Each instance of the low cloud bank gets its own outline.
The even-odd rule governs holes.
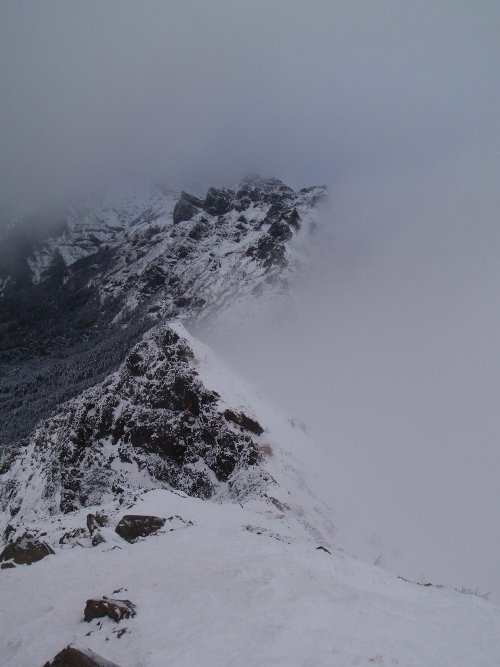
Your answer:
[[[415,160],[428,152],[439,153],[471,133],[496,123],[499,98],[498,79],[499,42],[497,29],[500,10],[495,2],[458,3],[454,1],[407,3],[392,1],[293,2],[282,0],[241,3],[223,0],[207,3],[150,1],[143,3],[114,0],[104,3],[73,3],[57,0],[50,3],[4,2],[0,8],[0,88],[3,102],[0,124],[0,194],[43,197],[99,186],[118,169],[147,173],[168,183],[187,185],[196,179],[212,185],[228,185],[250,171],[277,177],[298,188],[374,168],[386,151],[396,149]]]
[[[331,192],[331,208],[324,212],[323,230],[312,253],[312,268],[307,278],[297,285],[299,318],[291,322],[260,322],[233,340],[214,341],[222,353],[274,401],[305,421],[313,437],[330,452],[331,470],[322,473],[324,491],[337,510],[369,534],[376,533],[382,538],[381,552],[397,547],[401,552],[385,553],[424,580],[459,587],[478,588],[500,600],[496,558],[500,545],[497,527],[500,415],[498,408],[500,367],[498,344],[500,313],[498,298],[500,233],[495,214],[494,152],[489,147],[472,143],[441,159],[410,167],[394,155],[383,169],[345,181]]]

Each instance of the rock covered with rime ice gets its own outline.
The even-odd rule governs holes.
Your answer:
[[[5,523],[25,517],[69,512],[113,499],[123,502],[142,489],[171,488],[204,499],[217,495],[230,500],[240,500],[264,490],[273,480],[263,465],[262,446],[256,439],[263,428],[249,416],[228,411],[217,393],[204,386],[196,371],[196,360],[188,342],[169,326],[159,326],[133,348],[118,371],[99,384],[59,407],[52,417],[40,423],[32,436],[7,449],[0,468],[0,507]],[[105,523],[105,518],[90,515],[89,534]]]

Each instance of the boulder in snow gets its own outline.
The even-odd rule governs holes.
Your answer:
[[[117,622],[125,618],[131,618],[136,615],[135,608],[137,606],[128,600],[109,599],[104,596],[102,599],[98,600],[91,599],[87,600],[84,612],[84,619],[87,623],[94,619],[108,617]]]
[[[97,512],[96,514],[88,514],[86,519],[87,527],[91,536],[94,532],[108,525],[108,519],[107,515],[101,512]]]
[[[62,545],[70,544],[71,545],[78,544],[79,540],[89,538],[89,533],[85,528],[81,527],[76,528],[66,532],[59,540],[59,544]]]
[[[179,201],[176,204],[173,213],[173,222],[175,225],[181,222],[191,220],[199,212],[199,208],[203,207],[203,202],[192,196],[182,191]]]
[[[12,561],[17,564],[31,564],[40,560],[47,556],[55,553],[53,549],[44,541],[40,541],[27,532],[14,541],[7,544],[0,555],[0,562],[7,561]]]
[[[135,542],[139,537],[145,537],[154,533],[161,529],[166,524],[166,519],[154,516],[132,515],[125,515],[118,524],[115,530],[117,534],[125,540],[131,543]]]
[[[78,649],[72,646],[68,646],[55,656],[52,660],[45,663],[44,667],[120,667],[116,664],[107,660],[87,649]]]
[[[257,421],[250,418],[243,413],[236,414],[236,413],[229,409],[226,409],[224,413],[226,420],[230,421],[238,425],[244,429],[253,433],[257,435],[261,435],[264,431],[262,427]]]

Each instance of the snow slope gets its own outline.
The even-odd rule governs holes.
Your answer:
[[[1,572],[1,625],[2,647],[0,664],[11,667],[41,665],[69,643],[88,648],[123,667],[260,666],[328,666],[335,667],[385,665],[404,667],[494,667],[500,664],[500,609],[485,601],[448,590],[410,584],[372,565],[367,565],[335,550],[326,554],[313,540],[299,539],[289,533],[274,519],[240,505],[220,505],[159,490],[147,493],[128,511],[163,516],[179,515],[194,524],[131,545],[117,538],[118,546],[106,544],[91,548],[62,549],[39,563]],[[129,599],[137,605],[137,617],[115,624],[112,620],[82,622],[86,599],[114,593],[114,597]],[[256,524],[258,531],[247,528]]]
[[[262,464],[276,482],[236,503],[222,492],[209,500],[191,497],[180,491],[166,488],[140,492],[126,505],[115,500],[65,514],[25,517],[22,525],[52,544],[56,553],[35,564],[0,570],[0,665],[12,667],[43,664],[70,643],[92,650],[123,667],[258,666],[307,666],[492,667],[500,665],[500,609],[487,601],[444,588],[410,583],[376,566],[362,562],[349,553],[369,550],[369,545],[349,530],[314,493],[315,481],[322,468],[321,454],[296,421],[271,408],[240,378],[234,375],[207,347],[189,335],[179,323],[172,326],[186,340],[193,351],[197,372],[204,386],[220,395],[221,404],[254,417],[266,429],[256,439],[265,455]],[[128,599],[137,605],[137,617],[115,623],[110,620],[83,622],[86,599],[105,595]],[[174,517],[161,532],[129,545],[112,530],[124,513]],[[93,548],[87,536],[59,545],[60,538],[72,529],[85,527],[87,513],[99,509],[109,515],[109,527],[100,529],[104,541]]]

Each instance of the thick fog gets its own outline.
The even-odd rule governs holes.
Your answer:
[[[321,2],[72,2],[28,3],[17,0],[0,5],[0,172],[2,197],[45,199],[103,184],[117,169],[141,172],[177,186],[197,182],[228,186],[250,171],[280,178],[294,188],[328,182],[331,202],[322,213],[323,226],[311,254],[311,272],[297,287],[300,320],[258,328],[235,341],[219,340],[218,347],[276,403],[305,420],[312,435],[331,452],[332,467],[324,491],[342,514],[382,539],[381,553],[396,544],[424,578],[440,583],[489,591],[500,600],[498,569],[500,538],[498,483],[500,470],[499,229],[498,225],[500,6],[497,2]]]
[[[2,110],[0,121],[0,174],[3,193],[29,189],[43,193],[98,184],[117,168],[146,172],[167,180],[228,184],[248,170],[277,176],[297,186],[339,179],[348,172],[378,169],[381,155],[392,151],[423,162],[474,134],[487,135],[496,121],[498,96],[498,4],[493,2],[296,2],[292,1],[212,2],[98,2],[56,1],[48,3],[4,0],[0,5],[0,83]]]
[[[331,469],[324,474],[322,492],[341,515],[369,536],[373,535],[386,566],[411,579],[490,592],[492,599],[500,600],[500,583],[498,575],[499,534],[500,412],[499,294],[500,272],[494,161],[485,147],[475,156],[469,151],[455,154],[453,162],[430,164],[427,171],[388,167],[383,175],[371,175],[344,183],[330,209],[323,212],[323,227],[311,256],[312,270],[296,287],[299,318],[280,323],[264,318],[232,336],[208,337],[220,353],[279,406],[305,422],[309,434],[330,453]]]

